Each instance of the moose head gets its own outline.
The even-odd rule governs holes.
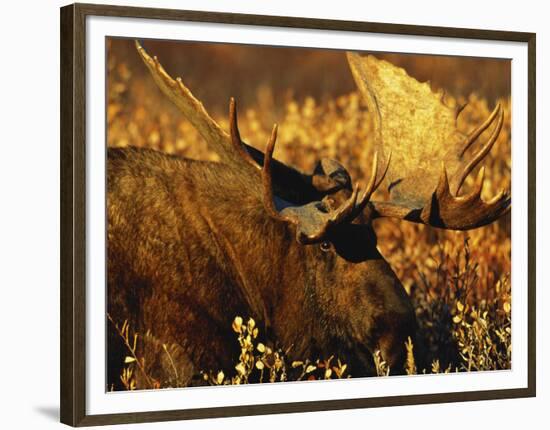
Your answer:
[[[179,78],[174,79],[136,42],[138,52],[159,87],[201,134],[210,148],[220,156],[220,164],[247,188],[239,191],[250,201],[256,202],[254,216],[239,209],[240,202],[219,198],[216,204],[223,208],[209,222],[216,233],[222,235],[232,261],[240,260],[238,288],[245,290],[246,306],[281,344],[293,347],[297,353],[342,354],[360,372],[369,366],[371,352],[378,348],[392,368],[399,370],[404,358],[404,342],[415,334],[415,314],[409,298],[393,271],[377,249],[377,240],[372,221],[378,218],[389,217],[449,230],[469,230],[491,223],[509,210],[511,202],[510,193],[503,191],[487,202],[481,199],[484,180],[484,168],[479,169],[473,189],[468,193],[461,193],[465,180],[494,146],[503,124],[503,110],[498,104],[487,120],[466,135],[459,132],[455,123],[463,107],[451,108],[446,106],[443,92],[433,92],[428,83],[419,83],[403,70],[373,56],[346,53],[354,79],[373,121],[374,132],[372,164],[365,185],[354,184],[346,168],[333,159],[321,159],[311,172],[305,172],[274,159],[277,128],[275,124],[264,153],[242,141],[238,127],[236,101],[231,99],[229,107],[229,134],[221,128]],[[388,197],[382,201],[374,199],[374,193],[383,187]],[[240,211],[238,229],[227,220]],[[249,254],[250,241],[260,242],[254,244],[257,260]],[[485,143],[478,144],[480,136],[493,127]],[[214,186],[222,188],[230,186],[221,180]]]

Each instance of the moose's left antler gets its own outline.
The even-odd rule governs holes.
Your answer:
[[[275,124],[266,147],[261,170],[261,176],[263,192],[263,200],[266,211],[273,218],[296,225],[296,237],[298,242],[306,244],[320,242],[325,238],[330,228],[344,222],[349,222],[361,212],[369,201],[373,193],[383,180],[387,171],[388,163],[380,178],[377,180],[378,164],[378,154],[374,155],[371,173],[368,184],[359,197],[359,185],[355,187],[349,198],[337,208],[333,209],[323,200],[317,200],[301,205],[287,201],[274,195],[272,180],[272,163],[278,128]],[[233,97],[230,102],[229,114],[230,132],[232,145],[245,161],[251,165],[256,166],[255,162],[249,155],[240,139],[240,133],[238,127],[236,104]]]
[[[371,202],[370,207],[372,217],[395,217],[446,229],[465,230],[489,224],[509,210],[511,202],[510,193],[503,191],[489,201],[482,201],[481,196],[485,171],[483,167],[479,171],[474,189],[467,196],[459,194],[465,179],[484,158],[495,144],[503,124],[503,108],[498,104],[484,123],[465,136],[456,128],[456,120],[464,106],[453,109],[444,103],[444,92],[433,92],[428,83],[421,83],[406,74],[405,70],[370,55],[362,57],[354,53],[348,53],[348,62],[357,85],[374,119],[375,147],[379,153],[393,153],[393,159],[387,175],[390,200],[386,202]],[[486,142],[468,160],[466,153],[484,132],[494,124],[492,131]]]
[[[136,49],[160,89],[180,110],[195,127],[206,141],[211,149],[219,155],[222,162],[233,166],[247,175],[258,175],[261,179],[264,206],[268,215],[278,220],[286,222],[296,227],[296,238],[301,243],[314,243],[322,241],[333,226],[353,220],[365,207],[374,191],[381,183],[387,171],[387,166],[380,176],[378,172],[378,156],[374,157],[371,179],[360,196],[358,186],[351,192],[351,180],[346,169],[334,160],[322,159],[312,174],[307,174],[294,167],[285,164],[273,158],[274,147],[278,129],[274,128],[265,154],[242,141],[238,128],[236,102],[231,98],[229,113],[230,133],[225,132],[184,84],[180,78],[173,79],[164,69],[156,57],[151,58],[136,40]],[[328,196],[341,191],[352,193],[345,202],[335,209],[328,202]]]
[[[196,98],[179,77],[175,79],[168,74],[156,57],[151,57],[137,40],[135,45],[139,55],[148,69],[153,79],[161,91],[174,103],[187,119],[197,130],[204,139],[210,149],[219,156],[221,162],[232,165],[244,170],[258,170],[263,163],[263,153],[242,141],[237,153],[232,143],[234,136],[230,136],[208,113],[201,102]],[[311,194],[311,175],[302,172],[298,169],[275,160],[274,161],[273,172],[277,182],[282,190],[291,190],[290,194],[302,198]],[[244,166],[243,159],[247,162]],[[240,136],[237,137],[240,142]]]

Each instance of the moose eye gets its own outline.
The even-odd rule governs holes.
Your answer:
[[[323,252],[327,252],[331,250],[332,247],[330,242],[325,241],[320,244],[320,248]]]

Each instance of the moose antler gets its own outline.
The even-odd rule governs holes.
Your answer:
[[[227,134],[210,116],[200,101],[195,98],[179,77],[174,80],[164,69],[156,57],[151,58],[137,40],[135,42],[136,48],[141,58],[149,70],[156,84],[161,90],[181,111],[197,130],[206,141],[209,147],[215,151],[220,157],[222,161],[234,161],[235,155],[227,144],[228,138]]]
[[[336,209],[332,209],[325,201],[317,200],[301,205],[291,203],[274,195],[273,191],[272,168],[273,154],[276,142],[278,126],[275,124],[267,144],[261,171],[263,194],[263,202],[266,211],[272,218],[296,225],[296,237],[298,242],[305,244],[318,242],[323,240],[330,228],[344,222],[350,221],[360,213],[369,201],[372,194],[381,183],[388,169],[388,164],[384,170],[382,176],[377,181],[378,163],[378,156],[375,152],[372,167],[370,180],[359,197],[359,185],[355,187],[349,198]],[[243,143],[240,139],[237,117],[236,103],[233,97],[230,101],[229,113],[230,133],[233,149],[249,164],[256,165],[244,148]]]
[[[248,165],[257,170],[263,165],[263,156],[262,152],[241,141],[238,152],[232,144],[232,139],[208,113],[201,102],[196,99],[180,78],[173,79],[164,69],[156,57],[151,57],[136,39],[135,45],[139,55],[145,64],[158,87],[179,109],[197,130],[206,142],[209,148],[219,156],[221,161],[225,163],[242,166],[243,156]],[[280,190],[291,190],[292,197],[300,199],[311,194],[311,176],[274,159],[273,173]],[[237,136],[239,141],[241,136]]]
[[[223,162],[260,173],[263,192],[263,202],[266,212],[273,218],[296,226],[296,238],[301,243],[315,243],[323,240],[330,228],[343,222],[351,221],[364,209],[372,194],[382,181],[387,171],[387,166],[377,181],[378,155],[374,157],[371,178],[367,186],[360,196],[357,186],[350,196],[339,208],[333,209],[323,198],[348,187],[350,180],[349,175],[343,166],[333,160],[322,159],[312,174],[306,174],[273,158],[273,154],[277,133],[277,126],[274,126],[265,154],[242,141],[237,122],[237,110],[235,100],[231,98],[229,110],[230,133],[225,132],[209,115],[200,101],[196,99],[180,78],[174,80],[164,69],[156,57],[151,58],[136,40],[137,50],[159,88],[181,111],[200,133],[211,149],[217,153]]]
[[[444,92],[433,92],[428,83],[420,83],[408,75],[403,69],[370,55],[362,57],[355,53],[347,53],[348,61],[357,86],[373,117],[376,149],[383,154],[391,151],[394,156],[387,175],[390,200],[386,202],[372,202],[369,206],[373,217],[395,217],[446,229],[465,230],[489,224],[510,209],[511,199],[508,192],[503,191],[486,203],[481,198],[485,169],[480,169],[473,192],[467,195],[458,195],[466,178],[489,152],[494,145],[503,126],[503,108],[498,104],[486,121],[466,136],[457,130],[456,121],[464,106],[453,109],[444,103]],[[466,154],[482,134],[494,124],[491,135],[470,159],[466,160]]]

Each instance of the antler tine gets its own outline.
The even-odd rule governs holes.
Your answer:
[[[381,181],[377,181],[378,161],[378,152],[375,152],[373,161],[372,165],[370,178],[366,188],[365,189],[361,199],[359,205],[362,205],[365,201],[369,199],[374,190],[380,185]]]
[[[361,195],[357,206],[360,211],[368,201],[375,190],[380,184],[381,180],[377,182],[378,160],[378,152],[376,151],[374,155],[369,182],[368,182],[367,186]],[[387,165],[386,169],[382,177],[382,179],[387,171]]]
[[[477,128],[470,132],[464,143],[464,146],[461,153],[462,157],[468,149],[477,139],[493,122],[497,115],[501,110],[501,106],[499,102],[493,111],[489,116],[484,123],[483,123]],[[465,103],[462,108],[458,112],[462,111],[466,105]]]
[[[346,200],[346,202],[339,206],[337,210],[333,214],[327,221],[329,225],[337,224],[341,222],[347,218],[352,212],[356,208],[359,191],[359,187],[360,186],[356,185],[349,199]]]
[[[477,165],[489,152],[493,146],[497,139],[501,131],[504,119],[504,115],[502,110],[498,104],[496,111],[498,110],[499,114],[498,120],[496,125],[491,135],[487,141],[480,150],[476,153],[472,159],[466,166],[463,170],[458,180],[456,188],[455,195],[459,195],[458,194],[466,178]]]
[[[464,110],[468,103],[466,102],[461,104],[460,104],[455,107],[454,112],[455,122],[458,118],[458,117],[463,110]]]
[[[382,175],[376,184],[372,192],[376,191],[379,187],[385,178],[387,173],[389,169],[390,164],[392,157],[392,151],[390,151],[386,165],[386,166]],[[375,156],[377,156],[377,153],[375,153]]]
[[[378,152],[376,151],[374,155],[373,160],[369,182],[367,186],[359,198],[357,205],[357,212],[363,209],[370,199],[373,193],[376,191],[383,181],[388,171],[391,159],[392,153],[390,152],[386,166],[380,178],[377,181],[378,163]]]
[[[506,210],[510,210],[510,206],[509,205],[511,201],[511,198],[508,190],[501,189],[495,196],[486,202],[489,205],[495,205],[500,202],[502,207],[506,207]]]
[[[474,188],[471,193],[466,197],[473,200],[480,198],[482,192],[485,176],[485,166],[482,166],[479,171],[476,179]]]
[[[290,221],[290,219],[282,216],[275,206],[273,192],[272,182],[271,163],[273,156],[274,149],[277,137],[278,125],[274,124],[271,135],[267,144],[263,162],[263,167],[261,172],[263,191],[263,200],[264,206],[269,215],[276,219]]]
[[[231,96],[229,107],[230,138],[232,146],[236,151],[245,161],[256,169],[260,169],[259,165],[255,162],[249,152],[247,151],[242,142],[238,126],[237,113],[236,100]]]

